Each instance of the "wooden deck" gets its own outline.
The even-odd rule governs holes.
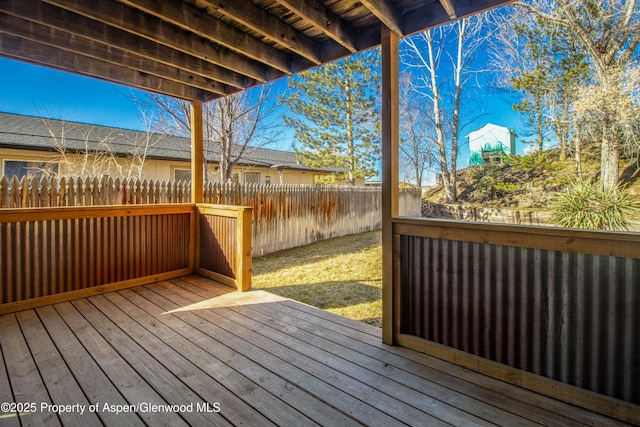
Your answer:
[[[200,425],[291,426],[316,425],[336,426],[363,425],[379,426],[408,425],[435,426],[443,425],[566,426],[622,424],[410,350],[382,344],[379,329],[260,291],[240,294],[197,275],[25,311],[0,317],[0,402],[17,402],[22,414],[0,413],[0,425]]]

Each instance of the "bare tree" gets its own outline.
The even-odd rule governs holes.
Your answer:
[[[60,120],[41,119],[53,142],[53,147],[59,155],[52,161],[61,165],[67,175],[77,177],[90,177],[115,174],[120,175],[121,168],[109,143],[113,131],[100,135],[94,134],[95,127],[91,127],[81,132],[73,129],[76,123]]]
[[[400,100],[400,161],[405,180],[413,182],[421,188],[426,173],[432,169],[437,160],[437,154],[434,150],[436,146],[433,136],[433,115],[426,98],[417,96],[411,88],[410,75],[401,75],[400,87],[401,91]]]
[[[280,124],[275,118],[277,111],[276,97],[271,95],[271,85],[267,84],[255,89],[235,94],[204,104],[203,121],[204,152],[207,162],[215,161],[219,163],[218,180],[225,182],[232,180],[234,166],[245,156],[253,150],[273,142],[277,136]],[[152,103],[142,105],[146,109],[154,109],[159,113],[155,118],[155,131],[184,136],[190,135],[190,121],[189,102],[160,95],[151,95]],[[205,179],[209,175],[205,172]]]
[[[482,16],[462,19],[454,23],[426,31],[404,41],[401,55],[403,62],[413,76],[413,90],[431,101],[435,132],[435,140],[438,152],[438,159],[444,185],[446,202],[451,203],[457,201],[457,185],[456,174],[461,122],[461,110],[464,92],[474,83],[475,74],[469,72],[475,53],[481,44]]]
[[[496,77],[496,86],[502,89],[519,91],[520,104],[514,104],[514,108],[523,114],[525,121],[536,137],[537,148],[541,151],[549,135],[554,135],[560,150],[562,159],[566,158],[572,129],[572,105],[576,98],[579,87],[589,81],[590,72],[585,53],[579,48],[580,43],[573,32],[555,22],[533,13],[522,7],[509,7],[491,16],[496,31],[489,41],[490,66]],[[536,4],[541,7],[549,2],[537,0]]]
[[[154,114],[151,112],[141,110],[139,113],[145,130],[143,133],[137,133],[130,139],[127,142],[129,146],[128,151],[128,159],[129,157],[128,167],[120,174],[127,178],[133,178],[142,179],[144,172],[144,166],[148,156],[150,149],[163,139],[163,135],[158,133],[153,132]]]

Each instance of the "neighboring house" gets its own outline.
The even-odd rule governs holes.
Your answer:
[[[37,117],[5,113],[0,113],[0,175],[21,177],[27,175],[56,174],[62,176],[108,176],[124,178],[139,177],[158,180],[190,180],[190,139],[188,138]],[[242,183],[289,184],[314,184],[316,177],[329,175],[334,172],[346,172],[344,168],[313,168],[298,163],[295,152],[248,147],[233,171],[233,180]],[[218,167],[219,157],[214,149],[205,154],[208,162],[208,180],[219,181]]]
[[[504,155],[515,154],[516,150],[515,143],[516,133],[511,129],[489,123],[479,129],[469,133],[467,136],[469,140],[469,148],[470,152],[469,161],[469,166],[481,165],[489,162]]]

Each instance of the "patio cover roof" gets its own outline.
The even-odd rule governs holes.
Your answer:
[[[189,100],[204,102],[286,76],[379,45],[383,25],[400,38],[510,1],[500,0],[233,0],[228,2],[211,0],[0,0],[0,56],[93,77],[128,86]]]

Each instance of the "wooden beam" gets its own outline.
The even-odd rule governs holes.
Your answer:
[[[439,0],[441,5],[445,10],[449,17],[449,18],[453,20],[457,18],[455,7],[455,0]]]
[[[243,292],[251,290],[252,280],[252,234],[253,230],[252,221],[252,207],[245,208],[240,208],[238,212],[236,232],[237,245],[236,254],[237,265],[236,270],[237,290]]]
[[[317,0],[278,0],[278,3],[284,6],[309,23],[315,28],[321,31],[330,38],[344,47],[354,54],[357,50],[357,40],[356,33],[348,24]]]
[[[389,29],[398,36],[403,36],[402,23],[402,15],[400,10],[396,6],[396,5],[389,0],[361,0],[361,3],[369,10]]]
[[[246,1],[240,2],[236,1],[224,2],[217,0],[203,0],[209,6],[209,10],[233,20],[266,38],[290,50],[317,65],[321,63],[321,53],[318,44],[303,34],[276,17],[270,14],[251,1]]]
[[[203,100],[208,99],[205,91],[140,72],[122,67],[115,67],[110,63],[67,51],[52,48],[48,46],[0,32],[0,55],[10,58],[28,62],[37,65],[45,66],[64,71],[100,79],[111,82],[188,100]]]
[[[160,78],[171,80],[177,83],[195,87],[219,95],[225,95],[235,92],[231,88],[216,81],[186,72],[180,69],[146,59],[115,47],[105,45],[61,30],[0,13],[0,27],[7,34],[69,52],[82,54],[92,58],[108,62],[116,66],[123,66],[127,68],[154,75]]]
[[[396,327],[395,320],[396,305],[395,288],[400,284],[394,283],[393,224],[393,217],[398,216],[399,212],[398,203],[399,175],[399,73],[398,36],[388,28],[383,27],[381,36],[382,48],[382,259],[383,275],[382,279],[383,295],[383,342],[390,345],[395,344]]]
[[[291,58],[288,54],[269,45],[210,15],[205,11],[185,3],[169,2],[160,2],[153,0],[119,0],[124,4],[142,11],[205,38],[250,58],[288,74],[291,72]]]
[[[236,53],[215,45],[209,41],[145,14],[114,1],[103,0],[99,2],[91,2],[80,0],[42,0],[46,2],[130,33],[199,58],[262,82],[266,82],[268,78],[268,68]]]
[[[205,164],[203,150],[203,103],[195,101],[190,104],[190,119],[191,141],[191,203],[203,203],[203,187],[204,177],[203,172]]]
[[[447,11],[445,11],[445,7],[441,8],[434,7],[430,2],[420,7],[411,10],[404,14],[403,19],[403,28],[405,35],[409,35],[450,22],[452,19]],[[458,19],[474,15],[496,7],[514,2],[516,0],[456,0],[455,3],[451,0],[449,1],[455,4],[456,19]]]
[[[101,43],[112,48],[117,48],[152,61],[175,67],[187,72],[195,74],[221,83],[236,88],[242,89],[256,85],[256,82],[234,72],[203,60],[124,31],[42,2],[38,0],[8,0],[0,2],[0,11],[12,16],[18,17],[57,29]],[[91,27],[91,31],[86,30]]]

